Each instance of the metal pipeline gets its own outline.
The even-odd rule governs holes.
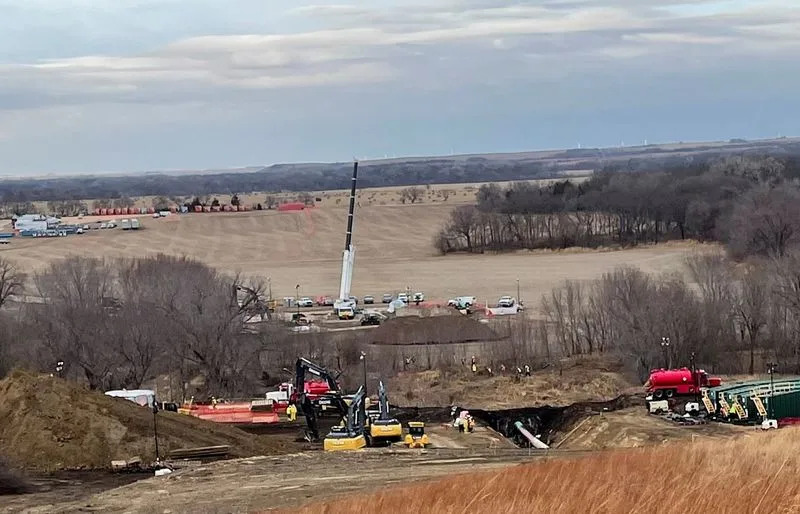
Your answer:
[[[521,422],[518,421],[513,424],[523,436],[530,442],[533,447],[540,449],[549,449],[549,446],[534,436],[525,428]]]

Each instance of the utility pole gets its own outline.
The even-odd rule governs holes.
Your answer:
[[[365,396],[368,396],[367,387],[367,370],[366,353],[362,351],[361,350],[360,357],[361,362],[362,360],[363,368],[363,380],[364,392]]]
[[[774,393],[774,373],[777,367],[777,364],[772,362],[767,363],[768,368],[768,372],[770,376],[770,388],[769,415],[770,419],[774,419],[774,409],[773,405]]]
[[[661,345],[664,353],[664,357],[665,361],[666,369],[670,369],[669,355],[670,337],[662,337]]]
[[[694,395],[695,402],[699,402],[699,391],[698,376],[696,371],[695,362],[695,352],[691,352],[690,357],[690,364],[692,376]]]
[[[156,458],[156,462],[160,462],[160,457],[158,440],[157,425],[157,417],[158,407],[154,397],[154,401],[152,409],[153,413],[153,419],[154,437]]]

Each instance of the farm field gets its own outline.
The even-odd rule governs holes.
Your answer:
[[[63,257],[77,255],[112,258],[145,256],[160,253],[191,256],[222,271],[271,280],[275,297],[295,294],[295,285],[300,284],[300,295],[337,294],[347,209],[334,206],[295,212],[257,211],[251,212],[174,215],[159,219],[143,217],[140,231],[93,230],[86,234],[44,239],[14,238],[13,242],[0,249],[0,255],[13,261],[25,272],[34,272]],[[521,299],[536,299],[565,280],[590,280],[620,265],[632,265],[653,273],[679,270],[686,255],[707,247],[689,243],[672,243],[619,251],[583,250],[523,252],[500,254],[438,256],[433,247],[433,239],[450,213],[452,203],[397,205],[362,205],[356,212],[354,235],[356,254],[352,293],[360,295],[402,291],[407,287],[425,291],[429,299],[445,299],[454,295],[471,294],[490,301],[503,294],[516,294],[516,280],[520,279]],[[87,223],[98,218],[88,216],[80,222]]]

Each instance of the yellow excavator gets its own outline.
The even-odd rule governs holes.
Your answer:
[[[403,435],[402,424],[396,419],[391,417],[389,413],[389,404],[386,389],[382,381],[380,381],[378,390],[379,396],[379,410],[369,412],[367,417],[369,446],[386,446],[403,439]]]
[[[334,451],[357,450],[365,447],[367,443],[364,431],[366,415],[364,408],[364,397],[365,395],[363,386],[358,389],[353,397],[349,405],[344,408],[344,401],[339,397],[341,401],[341,410],[346,413],[340,425],[332,427],[330,432],[324,440],[323,447],[325,451]]]
[[[408,433],[405,437],[404,444],[409,448],[425,448],[430,445],[428,437],[425,433],[425,426],[424,422],[408,422]]]

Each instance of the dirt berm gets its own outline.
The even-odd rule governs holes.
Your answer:
[[[154,460],[153,415],[151,411],[126,400],[109,397],[100,392],[90,391],[77,384],[52,377],[16,371],[0,382],[0,449],[11,465],[19,468],[47,471],[63,469],[95,469],[108,468],[112,459],[125,459],[138,456],[145,461]],[[247,433],[237,428],[200,420],[186,415],[163,411],[158,413],[159,450],[163,456],[170,449],[219,445],[230,445],[232,456],[241,457],[285,452],[284,443]]]

